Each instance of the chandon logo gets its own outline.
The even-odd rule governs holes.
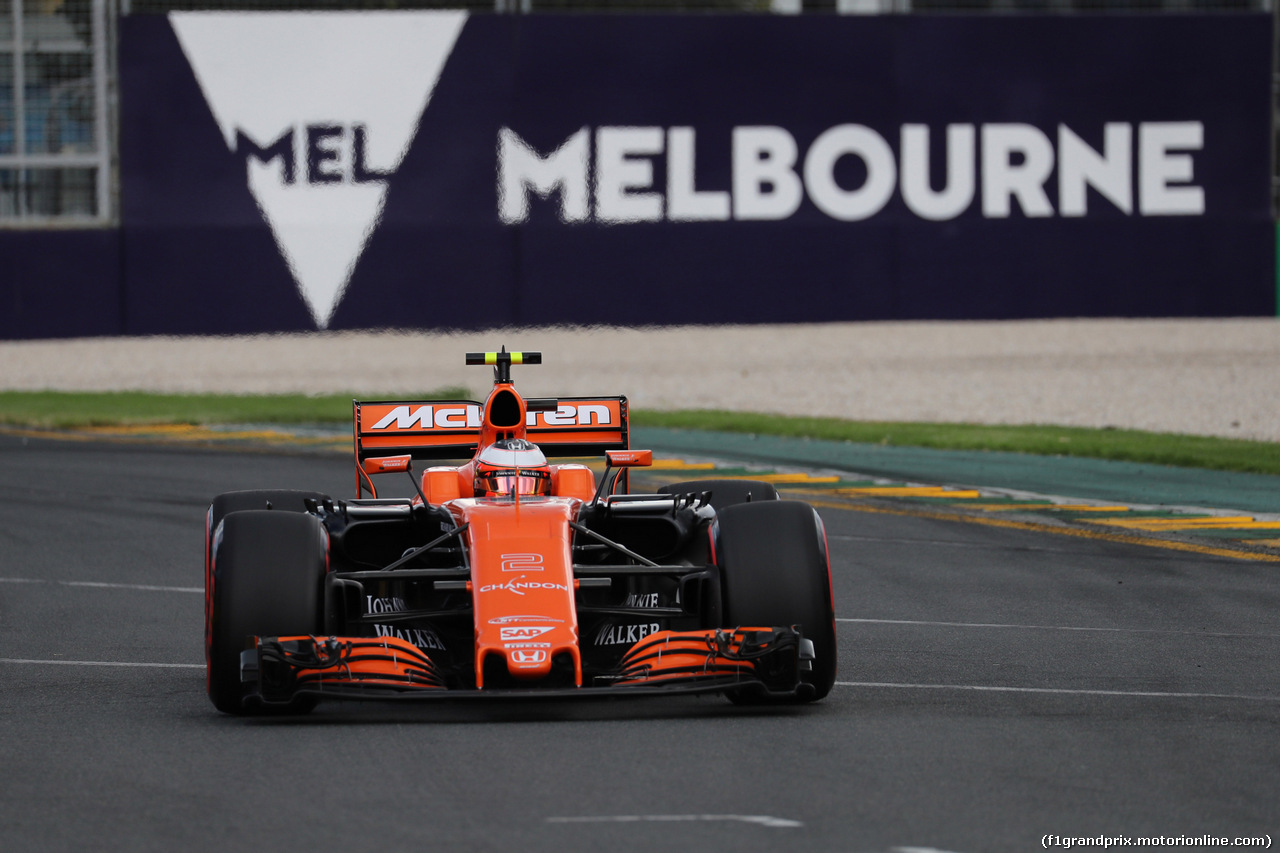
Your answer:
[[[522,575],[517,578],[501,583],[485,585],[480,588],[481,593],[504,590],[520,595],[525,595],[527,590],[548,590],[568,592],[568,586],[551,582],[533,581],[526,580],[526,576]]]
[[[390,179],[398,169],[468,14],[458,11],[411,12],[255,13],[225,12],[172,13],[169,18],[229,149],[245,160],[247,183],[318,327],[326,328],[371,234],[379,224]]]

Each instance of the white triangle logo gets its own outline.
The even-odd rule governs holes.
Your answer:
[[[379,223],[386,197],[388,177],[399,168],[466,18],[464,11],[302,13],[206,12],[170,13],[169,18],[229,149],[246,157],[247,183],[318,327],[326,329],[368,239]]]

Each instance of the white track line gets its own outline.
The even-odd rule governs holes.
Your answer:
[[[1042,553],[1056,553],[1069,554],[1077,552],[1066,549],[1037,546],[1012,545],[989,542],[969,542],[948,540],[896,538],[827,533],[827,539],[832,540],[839,540],[865,542],[878,542],[909,545],[929,545],[953,548],[963,548],[987,550],[1015,550]]]
[[[205,664],[165,663],[153,662],[124,662],[102,661],[57,660],[17,659],[0,658],[0,664],[54,665],[77,666],[93,666],[139,668],[175,668],[206,669]]]
[[[1264,639],[1280,639],[1280,634],[1259,634],[1212,632],[1160,629],[1144,629],[1101,627],[1087,627],[1000,623],[978,623],[939,621],[879,619],[865,618],[838,618],[834,621],[850,623],[969,628],[1042,630],[1087,632],[1131,633],[1138,634],[1170,634],[1203,637],[1245,638]]]
[[[845,687],[888,689],[913,689],[1046,694],[1080,695],[1149,698],[1225,699],[1280,703],[1280,696],[1265,696],[1213,693],[1182,693],[1170,692],[1051,688],[1012,687],[976,685],[864,682],[846,682],[836,681],[834,685]]]
[[[1280,697],[1213,693],[1189,693],[1051,688],[1005,687],[1001,686],[837,681],[834,686],[887,689],[919,689],[1022,693],[1161,698],[1198,698],[1280,702]],[[773,826],[801,825],[783,819],[764,816],[721,815],[626,815],[594,817],[547,817],[548,822],[605,822],[723,820],[750,822]],[[91,666],[137,668],[162,668],[205,669],[205,664],[62,660],[16,659],[0,658],[0,664]]]
[[[625,815],[603,816],[548,817],[544,820],[549,823],[615,823],[713,821],[731,821],[748,823],[777,828],[794,828],[803,826],[802,822],[790,819],[761,815],[730,815],[686,814],[684,815]]]
[[[29,584],[53,584],[62,586],[96,588],[185,593],[192,594],[205,592],[203,588],[134,584],[100,582],[55,580],[32,578],[14,578],[0,577],[0,583]]]

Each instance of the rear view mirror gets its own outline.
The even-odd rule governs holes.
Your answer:
[[[652,465],[654,453],[650,450],[611,450],[606,452],[606,457],[610,467],[620,468],[641,467],[648,467]]]
[[[385,473],[401,472],[409,470],[411,456],[406,454],[398,456],[366,458],[361,465],[365,473],[371,475]]]

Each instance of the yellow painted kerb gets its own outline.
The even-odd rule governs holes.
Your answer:
[[[983,516],[974,516],[909,508],[891,508],[851,503],[839,503],[827,501],[809,501],[814,506],[852,511],[934,519],[1029,531],[1135,545],[1252,561],[1280,563],[1280,555],[1257,553],[1179,542],[1169,541],[1069,527],[1064,527]]]

